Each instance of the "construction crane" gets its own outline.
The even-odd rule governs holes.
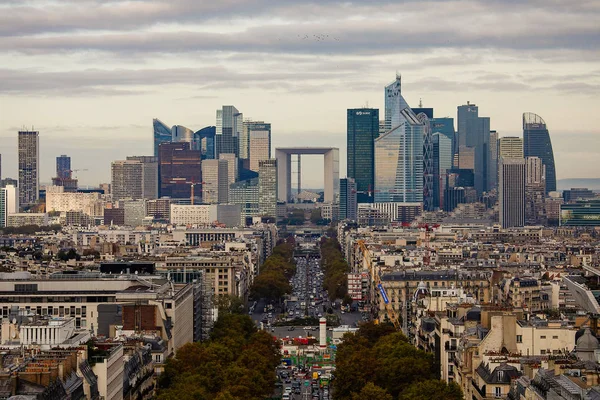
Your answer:
[[[88,169],[77,169],[73,170],[69,170],[69,172],[74,173],[74,178],[77,179],[77,172],[89,171],[88,170]]]
[[[363,257],[367,264],[369,271],[371,282],[374,282],[382,297],[387,314],[389,319],[397,330],[401,329],[400,323],[398,319],[398,315],[390,303],[389,299],[385,290],[381,282],[381,279],[378,272],[375,269],[373,265],[370,252],[366,246],[364,240],[359,240],[358,244],[361,250]]]

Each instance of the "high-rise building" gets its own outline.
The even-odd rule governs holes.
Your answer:
[[[238,159],[235,154],[231,153],[222,153],[218,156],[220,160],[226,160],[228,164],[228,185],[233,183],[238,180]]]
[[[587,188],[570,188],[572,189],[564,190],[562,194],[564,202],[567,203],[574,202],[580,200],[586,200],[595,198],[595,193],[591,190]]]
[[[241,207],[241,215],[244,219],[260,215],[259,210],[259,177],[253,178],[233,183],[229,187],[229,204],[239,204]]]
[[[244,131],[247,136],[248,143],[247,145],[248,149],[249,169],[258,173],[259,167],[259,161],[271,159],[271,124],[260,121],[254,121],[252,122],[248,121],[244,123]]]
[[[362,108],[360,109],[347,109],[347,176],[356,182],[357,200],[360,203],[368,203],[373,202],[373,192],[375,188],[375,158],[374,141],[379,135],[379,110],[373,109]]]
[[[170,211],[171,199],[167,198],[163,198],[159,199],[155,199],[147,201],[146,210],[146,216],[151,217],[155,220],[166,221],[170,221]]]
[[[404,120],[399,111],[410,108],[401,94],[401,75],[396,74],[396,79],[385,87],[385,128],[386,132],[400,125]]]
[[[259,212],[261,216],[276,217],[277,215],[277,197],[278,193],[277,188],[278,188],[277,171],[277,162],[274,158],[269,160],[264,160],[259,162]]]
[[[417,114],[417,118],[423,125],[423,209],[426,211],[434,211],[434,199],[433,201],[434,191],[433,186],[434,186],[433,145],[432,135],[430,121],[427,112],[421,112]],[[431,110],[430,115],[433,115],[433,109],[423,109],[426,110]]]
[[[446,135],[436,131],[432,136],[433,171],[433,208],[436,209],[443,208],[444,190],[447,185],[447,173],[452,167],[452,142]]]
[[[525,160],[526,165],[525,170],[526,174],[525,185],[525,225],[546,225],[547,221],[545,209],[545,167],[539,157],[527,157]]]
[[[172,141],[172,132],[170,128],[160,120],[155,118],[153,121],[153,128],[154,150],[154,156],[159,157],[159,147],[161,143],[168,143]]]
[[[539,116],[533,113],[523,113],[523,148],[525,157],[539,157],[546,168],[546,193],[556,191],[556,177],[555,164],[551,140],[549,134],[545,121]]]
[[[344,178],[340,180],[340,195],[339,216],[339,220],[346,220],[356,221],[357,219],[358,206],[357,199],[357,190],[355,180],[352,178]]]
[[[488,189],[491,190],[497,188],[498,164],[498,134],[495,130],[490,132],[490,136],[489,141],[487,162],[488,166],[487,170],[488,174]]]
[[[498,139],[498,158],[524,158],[523,145],[523,140],[518,137],[510,137],[502,137]]]
[[[525,222],[525,158],[506,158],[502,157],[500,160],[499,171],[499,221],[502,228],[519,227],[524,226]]]
[[[191,150],[189,142],[181,142],[177,143],[164,143],[160,145],[159,154],[159,176],[160,180],[159,189],[159,197],[170,197],[174,199],[191,199],[192,189],[192,185],[196,185],[202,182],[201,161],[201,154],[199,150]]]
[[[152,156],[128,156],[126,159],[130,161],[139,161],[142,165],[143,170],[142,173],[142,198],[147,199],[154,199],[158,198],[159,186],[159,178],[158,157]]]
[[[490,117],[479,117],[468,119],[466,125],[466,146],[470,147],[474,149],[474,166],[475,188],[479,196],[484,192],[489,190],[488,182],[488,161],[490,137]]]
[[[459,146],[458,169],[469,169],[474,171],[475,165],[475,149],[471,147],[463,146]]]
[[[454,155],[456,151],[455,144],[455,139],[454,118],[446,117],[440,118],[434,118],[430,119],[430,123],[431,129],[432,134],[440,133],[450,139],[451,143],[452,155]]]
[[[7,225],[8,215],[18,213],[19,211],[19,200],[17,188],[13,185],[7,185],[4,187],[0,188],[0,227],[6,227]]]
[[[460,146],[468,146],[469,141],[467,140],[468,132],[468,125],[469,121],[478,118],[478,106],[469,102],[465,105],[457,106],[457,133],[458,139],[455,143],[455,149],[459,149]]]
[[[113,161],[111,164],[111,176],[112,198],[114,202],[122,199],[139,199],[143,198],[143,164],[136,160],[123,160],[119,161]]]
[[[238,111],[234,106],[223,106],[221,110],[217,110],[216,138],[216,157],[222,153],[232,153],[239,157],[239,137],[243,127],[243,114]]]
[[[171,130],[172,135],[171,142],[185,142],[190,143],[190,148],[193,150],[199,150],[199,145],[197,142],[195,132],[188,128],[184,126],[178,125],[174,125]]]
[[[70,179],[72,174],[71,167],[71,158],[65,155],[61,155],[61,156],[56,158],[56,177],[63,179]]]
[[[229,195],[229,162],[225,159],[218,159],[213,160],[204,160],[202,163],[202,179],[203,183],[202,190],[202,199],[203,203],[212,204],[223,203],[227,203]]]
[[[400,113],[404,121],[382,136],[378,137],[375,141],[375,202],[423,202],[423,125],[407,105]],[[392,121],[398,121],[393,116]]]
[[[199,130],[195,134],[198,147],[202,155],[202,159],[215,159],[216,147],[215,149],[215,145],[216,126],[209,126]]]
[[[39,131],[18,131],[18,163],[19,183],[18,187],[19,193],[19,203],[21,207],[35,204],[39,198]]]

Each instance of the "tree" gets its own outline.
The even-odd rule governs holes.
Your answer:
[[[243,314],[245,309],[243,301],[240,297],[228,294],[221,295],[216,295],[214,301],[217,308],[220,316],[222,313],[239,314]]]
[[[352,400],[371,400],[375,399],[380,400],[393,400],[393,397],[385,391],[386,390],[375,385],[371,382],[368,382],[357,395],[355,392],[352,396]]]
[[[284,294],[291,293],[292,289],[287,278],[285,276],[281,271],[271,269],[261,273],[255,278],[251,288],[251,297],[255,299],[260,298],[264,298],[268,300],[279,300]]]
[[[404,390],[398,400],[429,400],[434,399],[457,400],[463,400],[463,394],[459,385],[454,382],[448,384],[444,381],[433,379],[435,380],[428,380],[414,383]]]

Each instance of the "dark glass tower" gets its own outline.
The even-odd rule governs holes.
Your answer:
[[[549,134],[545,121],[539,116],[533,113],[523,113],[523,129],[524,157],[539,157],[546,168],[546,193],[556,190],[556,175],[554,158],[551,140]]]
[[[154,151],[154,156],[157,157],[159,156],[159,147],[161,143],[168,143],[172,141],[172,132],[170,128],[158,119],[153,119],[153,129]]]
[[[61,155],[61,156],[56,158],[56,176],[60,179],[71,179],[71,158],[65,155]]]
[[[201,154],[199,150],[192,150],[189,142],[179,142],[177,143],[161,143],[159,150],[159,175],[160,183],[159,185],[160,197],[170,197],[176,199],[186,199],[191,197],[191,189],[192,185],[198,186],[202,182],[201,165]],[[200,188],[196,187],[197,198],[200,197]]]
[[[216,152],[215,145],[216,126],[209,126],[199,130],[195,133],[196,139],[199,145],[202,155],[202,159],[216,159],[215,154]]]
[[[375,179],[374,141],[379,135],[379,109],[362,108],[360,109],[347,109],[347,177],[356,180],[357,199],[358,203],[372,203],[374,199],[373,194]]]

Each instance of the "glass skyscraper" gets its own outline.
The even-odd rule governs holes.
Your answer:
[[[355,179],[358,203],[373,203],[373,198],[372,194],[375,184],[375,164],[374,141],[379,135],[379,110],[366,108],[359,109],[347,109],[347,177]]]
[[[445,135],[439,132],[437,132],[432,135],[433,171],[433,209],[443,208],[444,189],[447,187],[447,173],[452,167],[452,141]]]
[[[158,119],[154,118],[153,121],[153,128],[154,150],[154,156],[159,157],[159,147],[161,143],[168,143],[172,141],[172,130],[168,126]]]
[[[400,122],[397,126],[375,140],[375,202],[423,202],[423,130],[424,126],[408,106],[407,106],[392,117],[392,123]],[[403,99],[395,104],[406,104]],[[402,97],[399,92],[395,96]]]
[[[426,211],[433,211],[433,177],[434,173],[433,168],[433,148],[432,135],[430,121],[428,114],[424,112],[417,113],[417,118],[423,125],[423,209]]]
[[[201,152],[203,159],[215,159],[215,146],[216,126],[209,126],[199,130],[195,134],[199,149]]]
[[[442,118],[434,118],[430,119],[430,123],[432,134],[438,133],[442,134],[451,140],[452,156],[454,156],[455,150],[455,139],[454,118],[444,117]]]
[[[549,134],[545,121],[539,116],[533,113],[523,113],[523,140],[524,144],[523,148],[525,157],[539,157],[546,169],[546,193],[556,190],[556,175],[554,158],[551,140]]]
[[[409,107],[405,100],[401,94],[401,76],[397,73],[395,81],[394,81],[385,87],[385,116],[384,125],[386,132],[400,125],[403,121],[400,111],[408,107]]]
[[[57,178],[62,179],[71,179],[71,158],[65,155],[62,155],[56,158],[56,174]]]

